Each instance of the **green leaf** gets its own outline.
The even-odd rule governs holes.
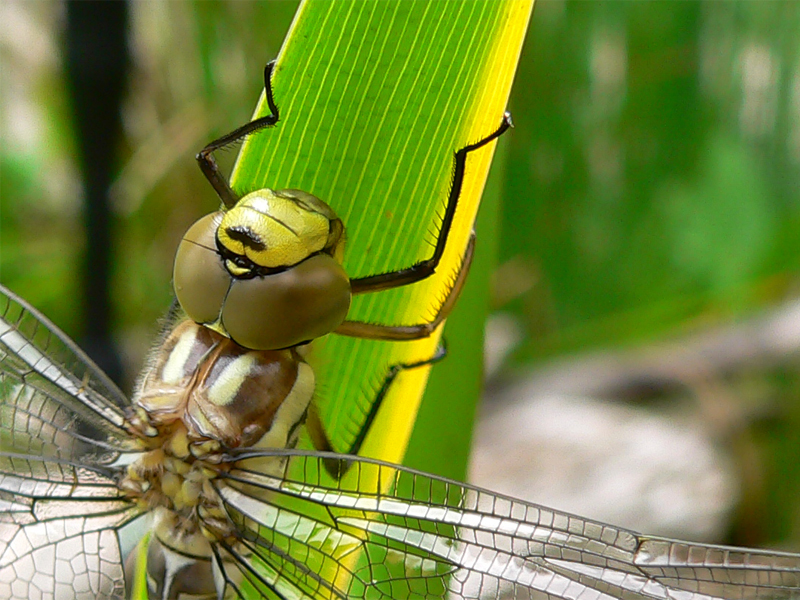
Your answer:
[[[345,268],[352,278],[406,268],[431,254],[450,186],[454,151],[491,133],[501,122],[532,4],[510,1],[455,3],[390,1],[371,3],[312,0],[302,4],[278,59],[272,82],[281,120],[274,128],[252,136],[244,143],[231,183],[240,195],[262,187],[304,189],[329,203],[348,228]],[[391,365],[423,360],[434,355],[439,335],[417,342],[383,342],[330,336],[315,343],[310,359],[318,375],[318,400],[327,433],[335,449],[347,451]],[[355,297],[348,319],[403,325],[429,321],[447,292],[460,265],[475,217],[494,144],[469,155],[464,188],[447,250],[435,276],[409,287]],[[392,385],[362,448],[362,454],[395,462],[402,460],[416,415],[428,368],[404,371]],[[263,98],[255,115],[267,114]],[[464,399],[470,416],[475,399]]]
[[[448,351],[447,358],[432,369],[404,462],[407,466],[461,481],[466,480],[466,468],[470,452],[473,427],[478,402],[483,392],[484,327],[490,308],[490,287],[497,260],[499,241],[500,198],[508,146],[501,144],[493,162],[475,228],[478,240],[478,244],[468,280],[455,309],[447,321],[447,328],[444,335]]]

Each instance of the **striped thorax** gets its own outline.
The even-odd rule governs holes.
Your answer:
[[[314,374],[296,347],[283,350],[248,350],[216,332],[188,320],[182,320],[176,325],[153,355],[140,381],[133,403],[135,415],[128,420],[143,448],[143,454],[129,466],[121,486],[141,507],[154,511],[153,537],[148,550],[147,568],[152,598],[165,598],[180,592],[202,597],[213,594],[215,587],[210,574],[211,540],[236,545],[236,535],[211,482],[222,470],[236,469],[236,462],[221,462],[222,453],[239,448],[293,448],[314,390]],[[259,469],[266,473],[280,473],[285,462],[278,458],[260,459]]]

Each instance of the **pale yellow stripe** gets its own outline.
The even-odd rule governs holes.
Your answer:
[[[247,353],[242,355],[234,360],[227,366],[223,370],[209,389],[207,397],[215,406],[225,406],[231,403],[235,398],[244,381],[249,377],[253,366],[256,360],[252,353]]]
[[[160,377],[164,383],[176,385],[183,379],[186,373],[185,365],[193,346],[195,342],[197,329],[193,327],[182,333],[177,343],[171,352],[165,364]]]

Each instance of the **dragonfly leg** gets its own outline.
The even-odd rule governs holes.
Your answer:
[[[446,344],[442,343],[437,349],[433,356],[416,362],[395,364],[390,367],[370,406],[370,410],[365,417],[354,440],[346,450],[335,449],[329,440],[316,405],[313,401],[307,415],[306,426],[315,449],[324,452],[339,452],[355,456],[359,453],[369,431],[392,384],[401,372],[433,364],[444,359],[447,353]],[[340,479],[346,474],[352,463],[344,459],[324,458],[325,468],[332,477]]]
[[[267,64],[264,71],[265,89],[267,104],[271,114],[258,118],[211,142],[202,149],[196,156],[200,168],[227,208],[232,208],[239,199],[231,188],[226,179],[221,173],[214,157],[213,152],[234,143],[263,128],[275,125],[279,120],[279,111],[274,101],[271,79],[275,64],[274,60]]]
[[[461,266],[451,287],[433,319],[429,322],[419,324],[395,326],[355,321],[344,321],[334,332],[346,336],[378,340],[407,341],[429,337],[449,315],[459,297],[464,285],[474,256],[475,236],[474,231],[470,237],[468,244]]]
[[[484,146],[497,138],[513,126],[510,113],[506,112],[499,127],[487,136],[475,143],[466,146],[455,152],[453,175],[447,203],[438,236],[432,256],[409,267],[381,274],[350,279],[352,294],[370,293],[403,286],[421,281],[434,273],[443,255],[454,218],[459,198],[461,194],[466,166],[466,161],[468,154]]]

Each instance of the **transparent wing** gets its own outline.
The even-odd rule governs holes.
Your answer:
[[[94,600],[124,598],[125,583],[122,563],[123,557],[135,542],[135,531],[130,532],[131,539],[120,541],[121,530],[139,514],[138,509],[120,496],[115,479],[106,474],[63,462],[2,453],[0,457],[0,598],[15,600],[37,598]]]
[[[21,299],[0,286],[0,598],[123,598],[124,586],[119,529],[138,515],[138,509],[122,498],[117,486],[121,457],[133,449],[124,427],[123,408],[128,401],[97,367],[58,329]]]
[[[731,599],[800,598],[800,555],[702,545],[648,536],[504,497],[448,480],[375,461],[350,458],[351,466],[343,481],[335,482],[324,472],[321,453],[275,452],[240,454],[229,473],[216,484],[230,518],[235,522],[243,541],[237,545],[220,544],[216,550],[216,575],[227,587],[227,598],[450,598],[681,599],[722,598]],[[290,457],[281,473],[265,475],[264,458],[283,454]]]
[[[132,450],[130,436],[125,427],[124,409],[128,404],[127,399],[97,366],[62,332],[23,300],[0,285],[0,451],[66,460],[85,465],[107,465],[117,461],[121,453]]]

